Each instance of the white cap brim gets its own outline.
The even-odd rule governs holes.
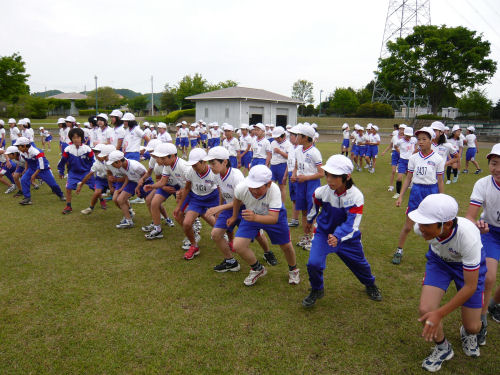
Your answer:
[[[436,223],[435,219],[432,219],[424,215],[418,211],[418,209],[415,210],[408,213],[408,218],[415,222],[415,223],[422,224],[431,224]]]

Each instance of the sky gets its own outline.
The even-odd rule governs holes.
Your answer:
[[[233,1],[220,0],[200,1],[144,0],[140,1],[120,0],[79,1],[69,0],[38,0],[2,1],[2,31],[0,35],[0,57],[20,52],[26,64],[31,92],[57,89],[67,92],[95,89],[94,75],[98,77],[98,85],[125,88],[144,93],[151,92],[151,75],[155,92],[162,91],[165,84],[175,85],[184,75],[199,73],[211,83],[232,79],[242,86],[263,89],[290,96],[293,83],[300,78],[313,82],[315,102],[319,102],[320,90],[323,99],[338,87],[362,88],[373,78],[380,52],[389,0],[316,1],[274,0]],[[431,5],[431,22],[436,25],[463,26],[481,33],[491,44],[491,58],[500,61],[500,31],[494,28],[500,18],[500,2],[496,0],[432,0]],[[489,98],[496,102],[500,99],[500,75],[498,71],[485,88]]]

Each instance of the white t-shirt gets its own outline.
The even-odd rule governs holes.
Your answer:
[[[431,146],[433,151],[434,151],[440,155],[445,161],[448,160],[448,156],[453,156],[457,153],[453,146],[449,142],[445,142],[445,143],[439,145],[433,144]]]
[[[5,136],[6,132],[4,128],[0,128],[0,140],[2,137],[5,141]]]
[[[290,152],[288,152],[287,166],[288,172],[293,172],[294,169],[296,164],[296,153],[297,145],[295,145],[291,144],[291,147]]]
[[[123,143],[123,149],[125,153],[130,152],[140,152],[141,141],[144,136],[144,132],[139,126],[135,126],[135,127],[131,129],[127,129],[125,133],[125,137]]]
[[[26,128],[21,131],[22,136],[27,138],[31,141],[29,142],[34,142],[34,132],[32,128]]]
[[[192,170],[192,166],[187,165],[185,160],[177,157],[177,159],[173,167],[167,166],[163,167],[162,175],[168,177],[168,184],[173,186],[174,185],[178,185],[182,188],[184,188],[186,184],[186,176],[189,171]]]
[[[381,139],[379,134],[377,133],[371,135],[370,143],[376,144],[380,144]]]
[[[399,133],[395,133],[397,134],[393,135],[391,140],[392,148],[393,152],[395,149],[395,147],[399,141],[399,140],[403,139],[403,137],[399,137]]]
[[[230,156],[237,156],[238,153],[240,149],[240,144],[237,138],[234,137],[233,136],[229,142],[227,138],[223,140],[223,142],[222,146],[228,150]]]
[[[272,141],[271,144],[272,155],[270,163],[271,165],[275,165],[285,163],[287,163],[288,158],[283,157],[283,156],[276,152],[274,152],[275,147],[276,148],[281,149],[279,150],[288,154],[293,151],[293,145],[287,140],[285,140],[280,143],[275,140]]]
[[[460,148],[463,148],[463,140],[459,138],[458,140],[453,138],[449,138],[448,141],[448,142],[452,144],[455,150],[455,151],[459,152]]]
[[[211,137],[214,138],[220,138],[220,137],[222,133],[222,132],[219,128],[215,129],[213,129],[215,128],[211,129]]]
[[[161,176],[163,172],[164,166],[160,165],[156,162],[155,158],[151,157],[148,164],[149,169],[152,169],[153,171],[152,173],[156,176]]]
[[[143,175],[147,172],[146,168],[139,162],[134,160],[127,159],[128,164],[126,168],[120,167],[120,172],[127,176],[129,181],[138,182]]]
[[[230,203],[233,201],[235,188],[240,182],[244,181],[244,177],[242,172],[238,169],[232,168],[230,167],[224,176],[216,175],[216,182],[220,189],[223,199],[226,203]]]
[[[199,196],[204,196],[208,195],[217,189],[216,176],[209,167],[204,175],[200,175],[191,167],[186,174],[186,180],[191,182],[191,191],[195,194]]]
[[[108,126],[107,126],[103,129],[99,127],[97,130],[96,135],[96,144],[111,144],[112,139],[114,134],[113,129],[112,129]]]
[[[255,138],[252,142],[252,144],[251,148],[253,152],[253,158],[259,158],[266,159],[267,157],[267,153],[272,153],[271,146],[268,140],[264,137],[265,138],[259,139]]]
[[[466,136],[465,137],[468,149],[469,148],[476,148],[476,135],[474,134],[469,134]]]
[[[179,128],[179,137],[182,138],[188,138],[189,134],[189,129],[185,128],[181,128],[183,127]]]
[[[500,185],[495,182],[494,177],[490,175],[479,179],[475,184],[470,199],[470,204],[483,208],[483,211],[481,215],[481,219],[488,223],[491,226],[500,227]]]
[[[104,163],[100,161],[96,158],[91,168],[91,172],[95,173],[97,177],[103,178],[107,178],[107,171],[108,169]]]
[[[343,139],[348,139],[350,138],[350,134],[349,130],[345,130],[341,133],[343,134]]]
[[[245,136],[240,136],[239,140],[240,144],[240,148],[242,152],[247,151],[248,145],[251,145],[252,141],[252,137],[248,134]],[[250,150],[251,152],[251,149]]]
[[[312,145],[307,149],[303,149],[303,145],[299,145],[295,150],[295,154],[297,169],[297,175],[304,175],[309,176],[318,173],[318,169],[317,167],[322,165],[322,158],[321,154],[317,148]]]
[[[148,127],[143,130],[145,135],[150,138],[152,138],[152,133],[151,131]]]
[[[11,128],[10,129],[10,139],[12,140],[16,140],[18,139],[20,134],[20,130],[15,126]]]
[[[116,127],[113,130],[112,144],[116,147],[117,147],[118,141],[120,139],[124,140],[126,132],[125,129],[123,125],[121,125]]]
[[[253,211],[256,215],[268,215],[270,210],[271,211],[279,212],[283,206],[279,187],[273,182],[264,196],[258,199],[257,199],[251,194],[245,181],[238,184],[234,192],[234,198],[238,199],[245,205],[246,209]]]
[[[200,133],[196,130],[191,130],[188,132],[188,136],[190,140],[196,140],[198,138],[199,134]]]
[[[165,133],[158,133],[157,138],[159,140],[163,143],[172,142],[172,138],[168,131],[163,132]]]
[[[414,154],[409,158],[408,167],[408,172],[413,173],[412,182],[418,184],[432,185],[437,183],[437,175],[442,175],[444,172],[444,166],[445,162],[443,158],[433,151],[429,155],[425,156],[420,152]]]
[[[415,150],[415,145],[417,141],[415,137],[411,137],[409,141],[407,141],[403,136],[396,144],[396,145],[399,149],[400,154],[400,158],[408,160],[413,154]]]
[[[469,220],[462,217],[457,217],[457,225],[448,238],[442,240],[434,239],[427,241],[430,245],[430,250],[446,262],[462,262],[464,271],[474,271],[479,269],[481,260],[481,254],[482,244],[479,230],[474,223]],[[415,234],[422,235],[417,224],[414,227]]]

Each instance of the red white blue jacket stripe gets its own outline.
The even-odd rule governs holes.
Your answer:
[[[58,170],[60,175],[64,175],[65,171],[65,166],[68,165],[68,173],[81,174],[88,174],[94,162],[94,154],[91,148],[86,145],[82,145],[77,148],[75,145],[71,144],[64,149],[60,162],[58,164]]]

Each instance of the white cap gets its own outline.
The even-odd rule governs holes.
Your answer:
[[[256,165],[250,169],[248,176],[245,179],[247,186],[251,188],[258,188],[266,184],[271,181],[272,177],[272,172],[267,166],[263,165]]]
[[[188,162],[187,160],[186,164],[192,166],[205,158],[207,154],[206,153],[202,148],[195,148],[194,150],[193,148],[189,154]]]
[[[473,126],[468,126],[467,129],[468,130],[472,132],[476,131],[475,130],[475,127]]]
[[[176,146],[171,143],[161,143],[155,147],[153,152],[150,154],[153,156],[160,157],[164,157],[170,155],[175,155],[177,154],[177,150]]]
[[[297,135],[298,133],[299,135],[298,130],[299,130],[301,125],[297,125],[293,126],[290,130],[289,128],[289,133]]]
[[[354,130],[357,130],[355,131],[360,130],[361,126],[359,124],[355,124],[354,126]]]
[[[453,126],[451,132],[452,130],[452,133],[458,130],[461,130],[460,126],[457,124]]]
[[[115,151],[116,149],[116,147],[114,145],[110,144],[105,144],[103,148],[102,146],[101,154],[99,155],[103,156],[107,156],[111,154],[111,152]]]
[[[181,123],[177,123],[176,126],[176,127],[180,127],[183,125]]]
[[[343,155],[337,154],[330,157],[327,161],[325,165],[321,166],[322,169],[329,173],[334,175],[338,175],[351,174],[353,170],[353,164],[351,160]]]
[[[253,125],[255,130],[255,128],[256,128],[260,129],[264,131],[266,130],[264,125],[261,123],[260,123]]]
[[[30,144],[30,140],[28,138],[24,137],[20,137],[15,141],[14,146],[25,145],[26,145]]]
[[[308,126],[310,126],[310,123],[308,122],[304,122],[303,125]]]
[[[19,152],[19,149],[15,146],[9,146],[5,151],[5,153],[6,155],[15,153]]]
[[[279,126],[272,130],[272,137],[275,138],[281,137],[284,133],[285,135],[285,130],[280,126]]]
[[[106,145],[107,144],[100,143],[98,144],[96,144],[92,149],[96,151],[102,152]]]
[[[449,131],[451,129],[447,126],[445,126],[445,131]]]
[[[116,110],[113,110],[110,114],[110,116],[121,118],[122,118],[123,114],[120,110],[114,109]]]
[[[343,130],[348,128],[350,126],[346,123],[345,122],[342,126],[342,128]]]
[[[292,125],[288,124],[287,123],[286,128],[287,130],[292,128]]]
[[[370,123],[369,122],[366,126],[367,131],[368,130],[372,128],[372,124]]]
[[[5,125],[4,121],[1,119],[0,120],[0,125]]]
[[[216,159],[225,160],[229,159],[229,151],[225,148],[221,146],[218,146],[211,148],[208,153],[203,159],[204,161],[208,161]]]
[[[122,121],[135,121],[135,117],[132,113],[128,112],[124,114],[122,118]]]
[[[240,125],[240,129],[249,129],[249,125],[244,123]]]
[[[108,117],[107,114],[103,113],[101,113],[95,117],[99,118],[97,119],[101,118],[106,120],[107,121],[108,121]]]
[[[182,125],[187,125],[187,122],[186,121],[182,121],[181,124]]]
[[[109,152],[108,160],[106,164],[109,165],[113,164],[114,162],[122,160],[124,157],[124,153],[118,150],[115,150],[110,153]]]
[[[25,119],[19,119],[18,121],[18,125],[25,125],[26,123]]]
[[[372,129],[374,129],[377,133],[379,131],[379,127],[376,125],[372,125]]]
[[[232,125],[228,124],[226,124],[223,129],[225,130],[223,131],[234,131],[234,127]]]
[[[31,122],[29,118],[25,118],[23,119],[25,123],[31,123]],[[70,115],[69,117],[71,117]]]
[[[312,126],[306,125],[305,124],[301,126],[297,129],[297,134],[301,134],[308,137],[313,138],[314,138],[315,132],[314,128],[310,127]]]
[[[445,194],[430,194],[422,200],[417,209],[409,213],[408,216],[411,220],[419,224],[424,224],[443,223],[452,220],[457,216],[458,210],[458,204],[454,198]]]
[[[275,128],[276,126],[276,125],[272,123],[268,125],[272,128]]]
[[[312,123],[311,126],[315,129],[317,129],[318,125],[316,123]]]
[[[364,127],[359,125],[358,128],[358,130],[364,131],[365,130]]]
[[[399,128],[403,128],[404,129],[408,127],[409,126],[403,123],[399,125]]]
[[[430,137],[432,139],[436,138],[435,137],[435,132],[429,127],[422,127],[422,128],[418,130],[415,132],[415,136],[422,132],[427,133]]]
[[[167,127],[167,125],[163,122],[159,122],[157,126],[158,128],[162,128],[166,129]]]
[[[487,155],[487,159],[491,159],[489,158],[494,155],[496,156],[500,156],[500,143],[496,143],[492,148],[491,152]]]
[[[438,130],[442,132],[444,132],[445,128],[445,126],[442,122],[438,121],[433,121],[430,127],[434,130]]]
[[[16,121],[14,118],[10,118],[8,121],[9,125],[10,123],[14,123],[15,125]]]
[[[90,128],[91,126],[89,122],[87,121],[88,122],[84,122],[84,127]]]
[[[404,129],[404,136],[411,136],[409,137],[413,136],[413,128],[408,126],[405,126]],[[401,126],[400,127],[401,129]]]
[[[76,121],[76,119],[72,116],[68,116],[65,118],[65,122],[70,122],[75,123]]]
[[[144,121],[142,125],[146,127],[149,127],[149,122],[145,121],[145,123]]]
[[[150,152],[154,151],[156,146],[157,146],[163,143],[158,139],[151,139],[147,144],[145,149]]]
[[[43,130],[45,128],[43,127],[39,127],[40,130]],[[0,121],[1,121],[1,120],[0,119]],[[2,120],[2,122],[3,122],[3,121]]]

